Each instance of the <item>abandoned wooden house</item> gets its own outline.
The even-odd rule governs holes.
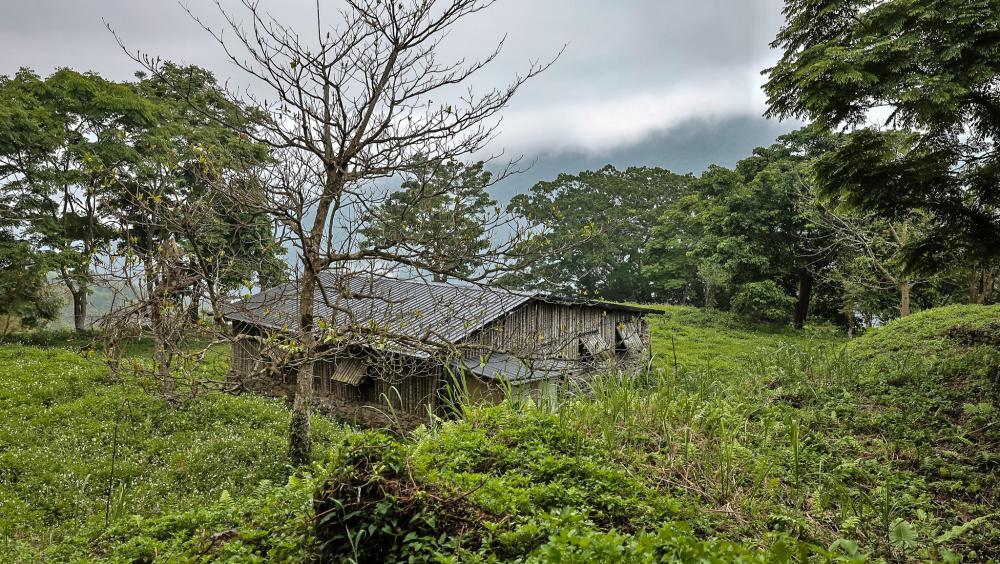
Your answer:
[[[456,399],[498,401],[510,393],[539,400],[554,397],[568,381],[584,382],[595,370],[642,366],[648,357],[649,334],[645,316],[658,310],[587,300],[507,291],[496,288],[406,280],[372,274],[323,272],[314,297],[320,353],[313,372],[317,407],[357,423],[380,424],[390,418],[414,426],[432,414],[444,414]],[[224,314],[240,337],[234,341],[231,376],[247,389],[274,395],[294,394],[297,369],[293,347],[281,346],[297,325],[298,284],[293,281],[232,304]]]

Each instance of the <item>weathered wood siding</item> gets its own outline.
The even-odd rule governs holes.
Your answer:
[[[332,377],[336,358],[327,358],[317,362],[314,369],[314,386],[317,404],[324,410],[353,422],[376,425],[399,422],[411,427],[427,419],[428,409],[436,410],[441,369],[427,361],[403,361],[387,363],[376,363],[369,367],[367,377],[357,386],[335,381]],[[388,373],[384,366],[393,366],[393,373]]]
[[[238,378],[245,378],[252,374],[260,368],[262,362],[261,355],[261,349],[259,341],[250,339],[236,340],[232,344],[231,368],[234,374]]]
[[[252,376],[259,376],[265,369],[266,360],[262,356],[262,350],[259,338],[260,332],[257,328],[250,325],[238,322],[234,322],[232,326],[234,333],[239,337],[232,342],[230,365],[230,377],[241,382]]]
[[[473,358],[496,351],[507,352],[528,357],[580,360],[580,335],[597,331],[611,347],[615,347],[617,340],[616,329],[620,323],[639,323],[645,346],[649,346],[648,325],[639,313],[624,311],[611,311],[592,306],[551,304],[540,302],[530,302],[513,311],[503,318],[490,324],[464,341],[463,354],[468,358]]]

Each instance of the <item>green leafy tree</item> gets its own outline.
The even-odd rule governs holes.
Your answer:
[[[830,140],[822,131],[807,129],[784,136],[773,146],[755,149],[752,155],[738,163],[735,170],[712,166],[692,186],[692,194],[678,200],[661,215],[649,243],[650,263],[645,270],[659,288],[669,291],[692,286],[703,288],[706,300],[726,308],[731,305],[722,294],[735,298],[746,284],[754,284],[751,303],[766,294],[773,295],[775,287],[794,299],[793,323],[799,327],[803,326],[812,304],[818,275],[831,264],[832,256],[828,249],[826,230],[813,220],[810,211],[816,202],[810,182],[810,167],[815,155],[823,152]],[[705,265],[712,265],[712,274],[727,273],[726,277],[713,276],[714,282],[707,281]],[[770,300],[768,310],[772,312],[786,300]],[[759,286],[763,281],[771,281],[774,286]]]
[[[668,205],[651,230],[651,236],[647,246],[648,260],[642,271],[652,282],[658,297],[668,302],[709,306],[710,295],[714,305],[728,307],[728,300],[723,298],[728,291],[734,276],[733,268],[714,255],[720,236],[713,226],[720,225],[725,219],[726,210],[720,203],[725,196],[741,189],[745,181],[737,172],[718,166],[711,166],[699,177],[691,181],[689,192]],[[711,289],[705,287],[706,279],[698,273],[704,263],[714,264],[716,270],[728,274]]]
[[[188,320],[197,319],[201,295],[208,294],[217,325],[225,331],[221,308],[231,290],[255,280],[269,284],[281,268],[272,225],[265,211],[253,205],[261,196],[262,187],[253,172],[269,161],[269,149],[236,132],[229,124],[238,123],[242,126],[259,117],[231,101],[210,72],[194,66],[186,67],[165,63],[154,77],[141,76],[135,87],[138,94],[155,106],[155,122],[139,131],[132,146],[140,158],[120,182],[116,215],[122,234],[121,274],[127,279],[142,278],[143,285],[131,293],[140,298],[139,304],[152,329],[157,372],[168,396],[171,392],[170,361]],[[134,306],[123,311],[137,311]]]
[[[153,118],[152,106],[137,95],[131,86],[109,82],[95,75],[61,69],[44,80],[30,71],[22,70],[12,77],[0,77],[0,193],[3,198],[11,203],[20,220],[19,228],[48,255],[46,261],[58,274],[73,298],[75,329],[82,330],[86,327],[88,291],[93,282],[91,267],[95,257],[117,235],[109,220],[109,200],[123,169],[136,162],[138,157],[130,142],[138,129],[149,125]]]
[[[0,229],[0,310],[0,336],[5,335],[10,329],[13,322],[22,327],[31,327],[40,325],[57,317],[62,303],[47,283],[46,275],[48,271],[47,256],[36,251],[29,242],[17,239],[9,229]]]
[[[723,265],[712,260],[706,260],[698,265],[697,274],[704,287],[704,304],[706,308],[714,308],[716,305],[716,295],[719,290],[725,288],[729,285],[732,278],[732,273]]]
[[[992,271],[1000,260],[1000,155],[996,142],[1000,125],[1000,22],[997,1],[939,0],[787,0],[785,9],[786,23],[772,45],[785,53],[767,73],[768,116],[809,118],[822,127],[849,129],[841,144],[815,164],[817,185],[821,193],[855,208],[873,212],[890,221],[904,220],[914,209],[930,213],[929,227],[907,244],[909,270],[935,272],[949,265],[980,273]],[[867,125],[877,114],[882,122],[879,127]],[[986,276],[973,277],[979,290]],[[973,300],[981,300],[981,293],[973,293]]]
[[[483,266],[483,253],[491,248],[487,235],[487,228],[499,210],[487,190],[492,181],[492,174],[484,169],[483,161],[468,166],[458,161],[428,162],[417,169],[413,177],[402,183],[400,190],[393,193],[368,214],[362,230],[368,246],[411,257],[431,273],[434,281],[445,282],[452,276],[467,276]]]
[[[621,171],[609,165],[597,171],[585,171],[576,175],[562,174],[552,181],[539,182],[526,194],[514,196],[508,209],[537,225],[541,235],[541,260],[510,279],[512,283],[526,287],[559,291],[618,301],[650,301],[655,294],[649,275],[642,269],[648,263],[647,248],[653,227],[668,205],[685,195],[693,178],[658,168],[634,167]]]

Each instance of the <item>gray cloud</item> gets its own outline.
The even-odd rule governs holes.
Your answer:
[[[738,116],[719,120],[693,119],[680,124],[666,132],[655,133],[636,143],[598,154],[587,152],[543,152],[533,155],[530,168],[524,173],[507,178],[494,188],[494,196],[505,202],[516,193],[527,192],[537,181],[554,179],[561,173],[574,173],[585,170],[596,170],[610,164],[620,169],[632,166],[658,166],[681,174],[690,173],[699,174],[711,165],[732,167],[740,160],[748,156],[755,147],[771,145],[778,136],[789,132],[801,125],[793,122],[782,123],[763,120],[756,116]]]
[[[554,67],[527,85],[505,115],[497,147],[540,160],[536,171],[593,168],[612,161],[615,165],[658,164],[684,171],[699,170],[714,161],[730,163],[756,145],[765,144],[792,125],[769,123],[760,118],[764,102],[759,71],[777,58],[767,47],[781,23],[781,0],[501,0],[492,8],[465,21],[443,45],[446,56],[485,55],[500,38],[507,36],[505,51],[472,85],[481,89],[502,85],[533,60],[550,58],[565,44],[567,49]],[[28,66],[45,75],[60,66],[95,71],[115,79],[129,79],[137,68],[118,47],[101,20],[106,18],[131,48],[176,61],[201,65],[238,85],[247,83],[211,40],[176,3],[146,0],[34,0],[30,2],[4,0],[0,25],[0,75]],[[315,6],[312,0],[262,0],[277,18],[298,29],[312,31]],[[211,22],[219,21],[212,2],[191,0],[190,8]],[[323,1],[323,8],[333,22],[337,1]],[[224,5],[235,6],[235,0],[224,0]]]

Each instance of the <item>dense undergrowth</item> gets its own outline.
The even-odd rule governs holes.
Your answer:
[[[154,397],[140,380],[104,385],[101,363],[66,347],[9,346],[0,348],[0,536],[0,561],[83,560],[141,561],[282,560],[634,561],[939,560],[986,561],[1000,554],[1000,415],[1000,307],[950,307],[917,314],[849,342],[827,327],[795,332],[787,328],[750,326],[723,314],[674,307],[653,321],[654,357],[649,371],[637,378],[606,374],[595,382],[592,397],[567,400],[544,409],[519,404],[469,408],[462,420],[438,423],[403,436],[376,431],[352,431],[319,419],[315,464],[309,469],[288,469],[284,464],[287,411],[279,401],[211,394],[176,408]]]

